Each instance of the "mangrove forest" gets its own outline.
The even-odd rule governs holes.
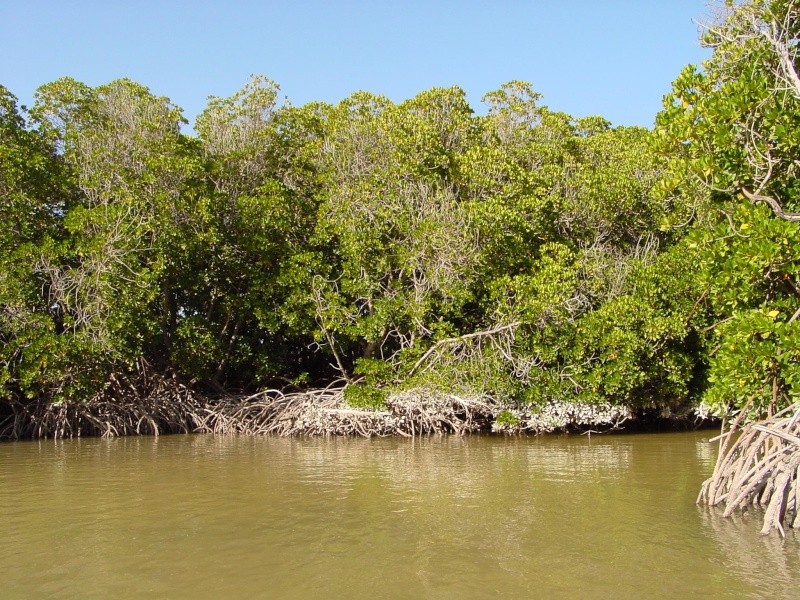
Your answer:
[[[299,107],[282,98],[277,83],[255,75],[232,97],[212,97],[190,128],[178,106],[139,83],[123,78],[95,88],[68,77],[40,86],[30,108],[0,85],[0,437],[9,439],[184,432],[390,435],[413,436],[430,432],[608,430],[647,418],[722,419],[726,445],[733,429],[752,425],[753,448],[739,446],[703,491],[706,502],[770,503],[776,529],[797,501],[800,365],[800,5],[790,0],[733,1],[701,35],[711,57],[700,66],[687,66],[675,79],[652,128],[614,126],[601,116],[577,118],[549,107],[530,84],[514,80],[485,95],[482,108],[471,107],[460,87],[430,89],[399,103],[362,90],[336,104],[314,102]],[[780,467],[772,479],[760,471],[765,459]]]

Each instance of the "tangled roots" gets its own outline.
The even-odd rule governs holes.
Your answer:
[[[766,536],[774,529],[784,536],[784,522],[788,522],[794,528],[800,528],[800,406],[796,405],[764,421],[747,425],[740,430],[734,425],[722,438],[719,458],[712,476],[703,483],[697,502],[709,506],[726,505],[722,516],[729,517],[736,509],[745,510],[752,505],[765,508],[764,521],[761,533]],[[737,433],[738,437],[728,449],[729,442]]]
[[[514,433],[539,433],[559,430],[596,428],[606,430],[616,428],[631,415],[628,409],[603,405],[591,406],[551,403],[537,409],[521,409],[484,395],[466,397],[422,388],[400,392],[389,397],[383,409],[356,409],[346,403],[343,388],[330,388],[290,393],[272,389],[253,395],[215,398],[198,395],[190,389],[171,380],[162,380],[144,397],[129,392],[118,399],[99,398],[88,401],[41,404],[10,403],[5,418],[0,417],[0,439],[45,438],[66,438],[84,436],[109,436],[185,432],[257,435],[263,434],[290,435],[356,435],[364,437],[398,435],[407,437],[438,433],[462,434],[483,431]]]

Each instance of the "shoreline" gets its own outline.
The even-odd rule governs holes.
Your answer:
[[[552,433],[644,433],[718,427],[719,421],[696,410],[674,413],[603,404],[584,404],[552,401],[540,406],[521,406],[484,396],[470,397],[426,389],[404,391],[389,396],[382,408],[359,408],[349,405],[344,398],[344,388],[328,388],[287,393],[277,390],[267,390],[247,396],[205,397],[181,386],[176,389],[164,388],[147,396],[120,400],[96,399],[85,402],[65,402],[57,404],[6,402],[0,405],[0,440],[47,439],[66,439],[80,437],[109,437],[179,433],[299,436],[413,437],[434,434],[473,434],[536,435]]]

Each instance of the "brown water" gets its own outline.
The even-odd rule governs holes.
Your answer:
[[[800,536],[791,531],[786,540],[759,537],[756,516],[729,521],[693,504],[700,482],[710,472],[715,448],[705,442],[714,432],[703,433],[521,438],[483,437],[439,437],[423,439],[295,439],[188,436],[0,444],[0,598],[664,598],[800,598]]]

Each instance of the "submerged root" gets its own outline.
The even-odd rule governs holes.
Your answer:
[[[723,516],[728,517],[735,511],[758,505],[765,508],[762,535],[767,535],[775,530],[784,535],[784,524],[788,522],[792,527],[800,528],[800,451],[800,406],[795,405],[764,421],[748,425],[739,430],[736,423],[722,436],[720,456],[712,476],[703,483],[697,502],[709,506],[725,505]],[[737,434],[735,441],[730,443]]]

